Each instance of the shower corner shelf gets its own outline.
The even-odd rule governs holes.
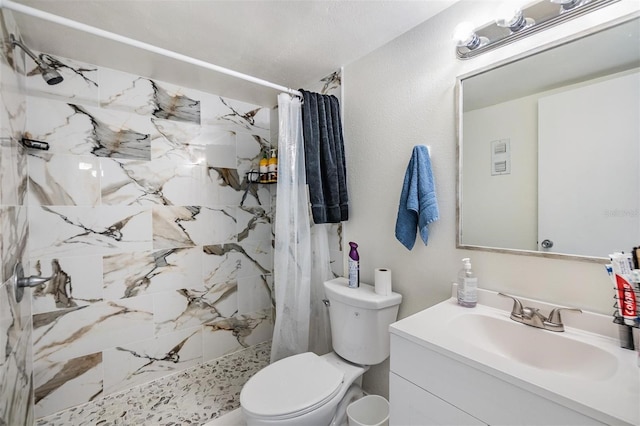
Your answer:
[[[247,183],[240,203],[240,207],[243,207],[245,200],[250,189],[252,185],[257,184],[268,185],[277,184],[277,180],[269,181],[261,181],[261,178],[266,175],[255,170],[251,170],[247,173],[245,178]]]
[[[247,182],[250,184],[276,184],[278,180],[268,180],[267,175],[268,177],[268,173],[260,173],[254,170],[250,170],[252,171],[247,172],[246,177]],[[263,181],[263,177],[265,178]]]

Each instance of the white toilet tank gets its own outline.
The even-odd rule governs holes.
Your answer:
[[[329,312],[332,336],[332,342],[334,351],[343,358],[355,364],[368,365],[375,365],[381,363],[390,355],[390,344],[389,325],[396,321],[398,311],[402,298],[397,292],[387,296],[380,295],[374,292],[374,287],[366,284],[361,284],[359,288],[349,288],[347,278],[337,278],[333,280],[324,282],[325,295],[329,302]]]

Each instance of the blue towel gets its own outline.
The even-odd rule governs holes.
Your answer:
[[[416,238],[416,228],[419,232],[426,246],[428,239],[428,224],[439,219],[439,214],[435,190],[435,185],[432,173],[430,157],[426,146],[414,146],[412,155],[406,171],[400,199],[395,231],[396,238],[409,250],[413,248]]]

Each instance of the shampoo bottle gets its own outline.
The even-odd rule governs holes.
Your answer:
[[[259,170],[260,182],[265,183],[268,181],[268,163],[267,154],[265,150],[263,153],[263,157],[260,161],[259,166]]]
[[[471,266],[471,262],[469,258],[462,258],[463,266],[458,275],[458,281],[457,296],[458,304],[464,307],[475,307],[477,303],[477,279],[473,273]]]
[[[358,245],[354,242],[348,242],[351,248],[349,254],[348,264],[349,276],[349,282],[348,286],[351,288],[358,288],[360,283],[359,276],[359,255],[357,249]]]
[[[277,167],[278,163],[276,155],[276,150],[272,148],[271,154],[271,158],[269,158],[268,163],[268,171],[269,177],[268,181],[271,182],[277,182]]]

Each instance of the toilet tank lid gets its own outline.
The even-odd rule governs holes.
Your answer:
[[[373,286],[361,283],[359,288],[348,288],[348,279],[341,277],[328,281],[324,281],[325,295],[330,300],[335,300],[351,306],[369,309],[380,309],[401,304],[402,299],[402,295],[394,292],[387,296],[375,293]]]

